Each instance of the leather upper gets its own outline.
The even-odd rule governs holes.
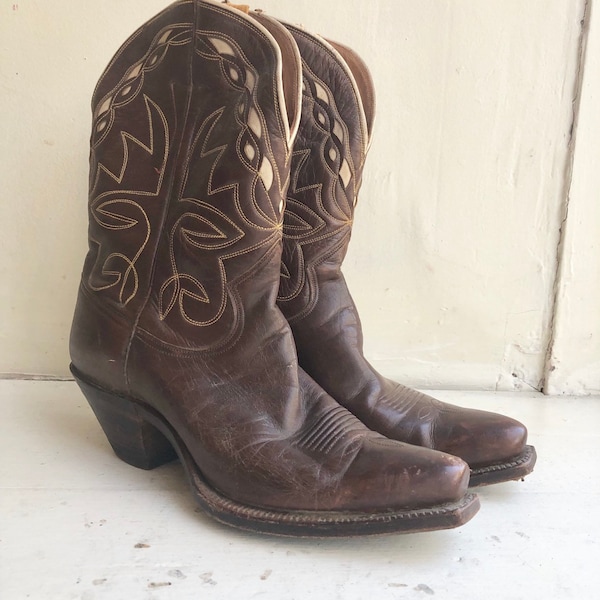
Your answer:
[[[260,22],[230,7],[207,0],[175,2],[135,33],[115,55],[94,92],[89,204],[90,239],[71,336],[71,356],[77,370],[103,388],[146,404],[158,412],[178,433],[209,483],[231,499],[254,506],[292,509],[378,511],[453,501],[463,496],[468,476],[465,463],[451,456],[387,440],[366,428],[299,369],[291,329],[276,304],[282,247],[283,216],[300,97],[283,88],[282,70],[300,76],[299,54],[291,36],[279,25],[280,45]]]

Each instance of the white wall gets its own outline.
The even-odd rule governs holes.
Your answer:
[[[564,237],[560,250],[561,263],[560,274],[556,288],[556,317],[553,328],[553,343],[548,358],[546,391],[551,394],[562,393],[580,394],[593,392],[600,393],[600,220],[598,213],[600,199],[600,5],[594,4],[590,22],[589,38],[575,141],[572,185],[568,197],[568,216],[563,229]]]
[[[378,119],[357,214],[353,240],[345,270],[363,317],[368,355],[387,373],[419,386],[515,389],[540,388],[546,374],[550,391],[591,391],[600,379],[599,324],[597,320],[577,318],[597,308],[585,291],[591,278],[598,299],[600,268],[589,274],[588,260],[597,260],[598,181],[591,155],[597,148],[597,80],[590,74],[583,86],[590,98],[578,132],[573,185],[569,178],[573,147],[570,135],[577,84],[584,0],[385,0],[366,2],[355,0],[264,0],[260,5],[270,13],[353,46],[371,67],[378,95]],[[0,372],[66,376],[68,332],[86,243],[87,152],[90,123],[89,99],[96,80],[118,46],[138,26],[168,3],[160,0],[107,0],[97,3],[72,0],[0,2],[0,107],[3,121],[0,142],[1,215]],[[570,189],[569,224],[562,247],[561,280],[556,282],[559,231]],[[598,40],[587,49],[591,73],[598,73]],[[546,373],[546,354],[552,339],[555,358]],[[580,345],[588,334],[594,342]]]

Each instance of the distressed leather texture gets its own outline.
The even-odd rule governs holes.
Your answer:
[[[463,408],[444,403],[381,376],[364,357],[361,323],[341,270],[350,239],[356,201],[369,142],[374,110],[374,92],[368,71],[361,59],[350,49],[336,45],[343,57],[326,41],[296,27],[287,26],[300,48],[304,80],[301,122],[292,157],[291,177],[284,220],[284,243],[278,305],[292,326],[301,367],[324,389],[370,428],[390,438],[458,455],[473,467],[499,462],[523,452],[528,431],[521,423],[499,414]]]
[[[459,458],[383,438],[367,428],[299,369],[291,329],[276,304],[282,252],[283,213],[292,159],[292,138],[288,139],[289,117],[300,111],[299,100],[286,111],[281,101],[281,68],[292,74],[300,69],[299,56],[286,50],[282,57],[272,39],[252,18],[213,2],[195,0],[174,3],[131,36],[111,61],[94,92],[90,165],[89,242],[71,335],[71,355],[75,369],[98,387],[149,406],[175,429],[207,480],[221,493],[247,505],[279,509],[383,511],[397,508],[430,506],[462,498],[467,487],[468,469]],[[340,253],[349,233],[349,223],[339,237]],[[351,218],[347,205],[336,216]]]

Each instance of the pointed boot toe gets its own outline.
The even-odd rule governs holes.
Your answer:
[[[435,444],[439,449],[461,457],[474,468],[484,465],[492,464],[512,458],[522,453],[525,447],[527,436],[527,430],[523,424],[511,418],[498,414],[480,410],[458,409],[454,407],[443,412],[438,419],[435,430]]]
[[[532,471],[536,460],[535,448],[527,445],[527,428],[519,421],[503,415],[486,411],[467,409],[449,406],[439,418],[435,430],[435,446],[442,450],[459,456],[469,463],[471,470],[470,487],[487,485],[504,481],[521,479]]]
[[[350,468],[346,473],[346,477],[353,480],[353,489],[361,492],[356,495],[355,502],[359,503],[355,508],[364,509],[365,499],[382,511],[391,506],[403,508],[434,507],[458,502],[465,496],[469,481],[469,467],[463,460],[451,455],[390,440],[383,437],[372,437],[367,439]]]

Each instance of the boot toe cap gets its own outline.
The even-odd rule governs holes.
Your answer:
[[[458,457],[432,450],[381,438],[366,440],[344,477],[344,486],[347,491],[344,495],[344,508],[352,510],[367,510],[380,511],[394,509],[405,509],[429,507],[454,502],[462,498],[467,490],[469,478],[469,466]]]
[[[519,455],[525,447],[527,439],[527,429],[523,424],[509,417],[490,412],[474,410],[457,412],[457,418],[443,428],[438,428],[438,439],[435,447],[460,457],[474,467],[498,463]]]

